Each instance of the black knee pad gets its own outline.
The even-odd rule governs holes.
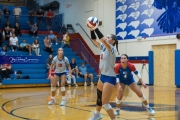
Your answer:
[[[96,105],[101,106],[102,106],[102,90],[101,92],[98,88],[97,90],[97,98]]]

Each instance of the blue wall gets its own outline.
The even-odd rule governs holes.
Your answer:
[[[173,17],[175,16],[180,15],[180,7],[179,9],[179,13],[175,14],[176,11],[171,11],[166,14],[164,14],[167,10],[165,10],[162,6],[162,9],[158,9],[153,6],[152,6],[154,2],[156,2],[159,0],[116,0],[116,36],[117,34],[119,40],[128,39],[133,39],[137,37],[137,36],[148,37],[156,35],[169,35],[166,33],[170,33],[174,32],[173,34],[177,34],[175,32],[180,32],[180,29],[174,29],[177,28],[177,27],[175,23],[168,23],[173,21],[170,20],[171,16],[172,18],[176,18],[178,17]],[[159,27],[158,25],[159,21],[156,20],[161,16],[162,17],[160,20],[164,20],[165,25],[161,23]],[[171,10],[170,7],[174,6],[170,4],[169,5],[169,10]],[[172,31],[168,30],[170,29],[174,31]],[[180,23],[180,17],[178,20],[179,20]],[[175,15],[173,16],[172,13]],[[171,26],[175,25],[174,26],[174,27]],[[175,0],[170,0],[173,1]],[[163,14],[163,16],[160,15],[162,15]],[[161,25],[161,29],[160,27]]]

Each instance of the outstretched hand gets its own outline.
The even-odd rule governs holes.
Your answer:
[[[141,85],[144,86],[142,87],[147,88],[147,85],[145,83]]]

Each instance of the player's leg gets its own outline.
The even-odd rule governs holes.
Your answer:
[[[117,115],[121,114],[120,113],[120,105],[123,97],[123,93],[125,88],[125,84],[121,83],[120,83],[122,90],[119,90],[117,86],[117,92],[116,105],[116,110],[114,114]]]
[[[97,95],[96,108],[95,112],[93,113],[94,115],[88,120],[98,120],[102,118],[102,114],[101,116],[100,111],[102,107],[102,94],[103,84],[101,80],[99,78],[97,85]]]
[[[102,93],[102,105],[105,110],[108,114],[111,119],[111,120],[115,120],[116,119],[112,108],[110,104],[109,103],[111,97],[114,87],[114,85],[110,83],[106,82],[105,84],[104,82]]]
[[[57,81],[59,80],[59,76],[55,75],[53,75],[55,76],[51,78],[51,83],[52,83],[51,87],[52,97],[51,99],[48,103],[48,105],[51,105],[56,102],[55,97],[56,89]]]
[[[138,86],[134,81],[133,83],[129,85],[130,89],[136,93],[137,95],[141,100],[146,108],[146,109],[149,113],[151,115],[155,114],[155,112],[149,105],[147,101],[145,96],[144,96],[142,92]]]
[[[62,106],[64,106],[66,102],[65,93],[65,86],[66,78],[66,74],[62,74],[64,75],[61,75],[61,88],[62,100],[60,104]]]

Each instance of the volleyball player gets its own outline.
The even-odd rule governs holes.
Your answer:
[[[151,115],[155,114],[155,112],[149,105],[147,101],[145,96],[144,96],[142,92],[138,86],[135,82],[134,78],[133,77],[132,72],[134,72],[138,78],[144,88],[146,88],[147,87],[145,83],[143,81],[141,76],[132,63],[128,62],[128,55],[124,54],[122,54],[121,57],[121,64],[120,62],[117,66],[116,64],[115,71],[117,75],[118,73],[119,77],[117,77],[117,83],[121,85],[122,89],[122,90],[117,89],[117,96],[116,103],[117,107],[115,113],[115,115],[119,115],[120,113],[120,104],[123,97],[123,92],[125,88],[125,85],[128,85],[132,91],[134,91],[143,103],[143,104],[146,108],[146,109],[149,113]]]
[[[69,64],[68,58],[64,56],[63,48],[59,48],[58,51],[58,55],[53,58],[52,63],[50,68],[49,77],[50,79],[51,77],[51,71],[54,67],[55,64],[55,72],[54,77],[53,77],[51,82],[52,82],[51,90],[52,92],[52,97],[50,101],[49,100],[48,105],[51,105],[56,102],[55,98],[54,98],[56,90],[56,86],[57,82],[59,79],[60,77],[61,82],[61,86],[62,100],[60,104],[62,106],[64,106],[66,102],[65,95],[65,90],[66,74],[67,74],[66,71],[67,67],[69,71],[69,75],[71,75],[71,68]]]
[[[99,47],[101,51],[100,60],[100,65],[99,65],[101,73],[100,78],[98,81],[97,88],[97,95],[96,110],[94,113],[94,114],[90,119],[90,120],[94,120],[101,119],[102,117],[100,113],[99,113],[102,107],[103,107],[108,114],[111,119],[112,120],[116,120],[113,110],[110,104],[109,105],[109,101],[115,85],[116,85],[116,75],[114,71],[114,69],[116,58],[116,51],[114,47],[116,44],[116,48],[118,51],[118,42],[116,36],[112,34],[106,36],[105,38],[103,35],[96,26],[94,29],[91,29],[91,37],[93,42]],[[95,33],[96,33],[100,41],[101,42],[96,41],[96,37]],[[120,90],[120,86],[119,84],[119,88]]]

